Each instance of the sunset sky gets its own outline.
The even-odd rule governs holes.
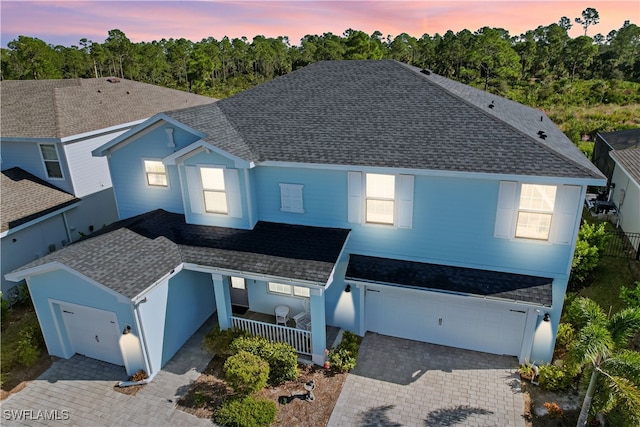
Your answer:
[[[297,45],[304,35],[331,32],[340,36],[348,27],[371,34],[377,29],[385,36],[405,32],[415,37],[468,29],[473,32],[484,26],[505,28],[513,35],[518,35],[528,30],[558,22],[563,15],[572,20],[588,7],[595,7],[600,15],[600,23],[589,29],[589,36],[619,29],[626,19],[640,26],[640,1],[588,0],[553,1],[549,0],[459,0],[439,1],[425,0],[405,1],[401,0],[375,1],[354,0],[330,1],[299,0],[281,1],[250,0],[222,1],[118,1],[28,1],[0,0],[0,40],[2,48],[20,35],[38,38],[52,45],[78,45],[78,41],[83,38],[103,43],[111,29],[121,29],[132,42],[148,42],[165,38],[185,38],[195,42],[211,36],[219,40],[226,35],[232,38],[246,36],[250,41],[256,34],[268,37],[288,36],[291,43]],[[569,32],[573,38],[584,32],[578,23]]]

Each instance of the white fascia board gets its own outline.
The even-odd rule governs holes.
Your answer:
[[[63,270],[84,280],[115,297],[119,303],[129,303],[133,302],[129,298],[94,280],[58,261],[51,262],[15,272],[8,273],[4,276],[7,280],[15,282],[34,276],[57,270]]]
[[[61,138],[60,141],[65,144],[70,143],[77,142],[80,140],[86,139],[105,134],[112,133],[122,130],[122,129],[131,128],[138,125],[148,119],[143,119],[130,122],[124,123],[118,125],[100,129],[98,129],[80,134],[73,135]]]
[[[132,302],[136,305],[143,301],[148,294],[155,288],[166,281],[169,280],[183,270],[185,264],[181,263],[152,284],[139,293],[139,294],[132,298]]]
[[[234,161],[235,167],[240,168],[246,168],[251,167],[251,163],[245,160],[231,154],[201,139],[185,147],[162,159],[162,162],[166,165],[174,165],[184,160],[205,150],[213,152]]]
[[[220,274],[228,276],[234,276],[241,277],[253,280],[270,281],[315,289],[317,288],[324,289],[325,284],[321,282],[317,282],[297,279],[293,279],[285,277],[255,273],[244,271],[220,268],[190,263],[184,263],[183,265],[186,270],[202,272],[213,274]]]
[[[418,176],[448,177],[453,178],[480,179],[500,181],[504,180],[530,183],[551,184],[584,185],[602,186],[606,185],[606,178],[577,178],[506,174],[439,170],[398,168],[380,167],[374,167],[358,165],[342,165],[288,162],[274,161],[260,162],[258,166],[266,166],[287,168],[316,169],[348,171],[357,171],[373,173],[402,174],[410,174]]]
[[[82,204],[82,200],[77,202],[37,218],[33,220],[19,225],[4,232],[0,233],[0,238],[3,238],[14,233],[27,228],[58,215],[70,210]]]

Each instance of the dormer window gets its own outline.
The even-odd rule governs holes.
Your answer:
[[[205,207],[205,211],[209,213],[227,214],[228,212],[227,197],[225,188],[224,171],[222,168],[201,167],[200,170]]]
[[[153,187],[167,187],[168,183],[165,165],[161,161],[157,160],[144,160],[144,165],[147,185]]]
[[[39,146],[46,173],[48,178],[53,179],[63,179],[63,175],[61,166],[58,154],[56,144],[40,144]]]

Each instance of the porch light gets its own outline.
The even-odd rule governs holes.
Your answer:
[[[351,291],[351,285],[349,284],[347,284],[345,288],[345,292],[348,293],[352,292]]]
[[[550,321],[550,315],[548,312],[544,314],[543,321],[548,322]]]
[[[131,331],[131,327],[128,325],[126,325],[123,331],[123,335],[126,335],[130,333]]]

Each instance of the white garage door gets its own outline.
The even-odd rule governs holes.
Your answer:
[[[69,304],[59,304],[60,309],[67,335],[72,348],[73,352],[118,365],[124,365],[119,345],[120,332],[115,313],[84,306]]]
[[[365,299],[365,326],[368,331],[420,341],[492,353],[520,356],[526,321],[526,308],[512,304],[488,300],[422,291],[393,288],[377,288],[367,288]]]

